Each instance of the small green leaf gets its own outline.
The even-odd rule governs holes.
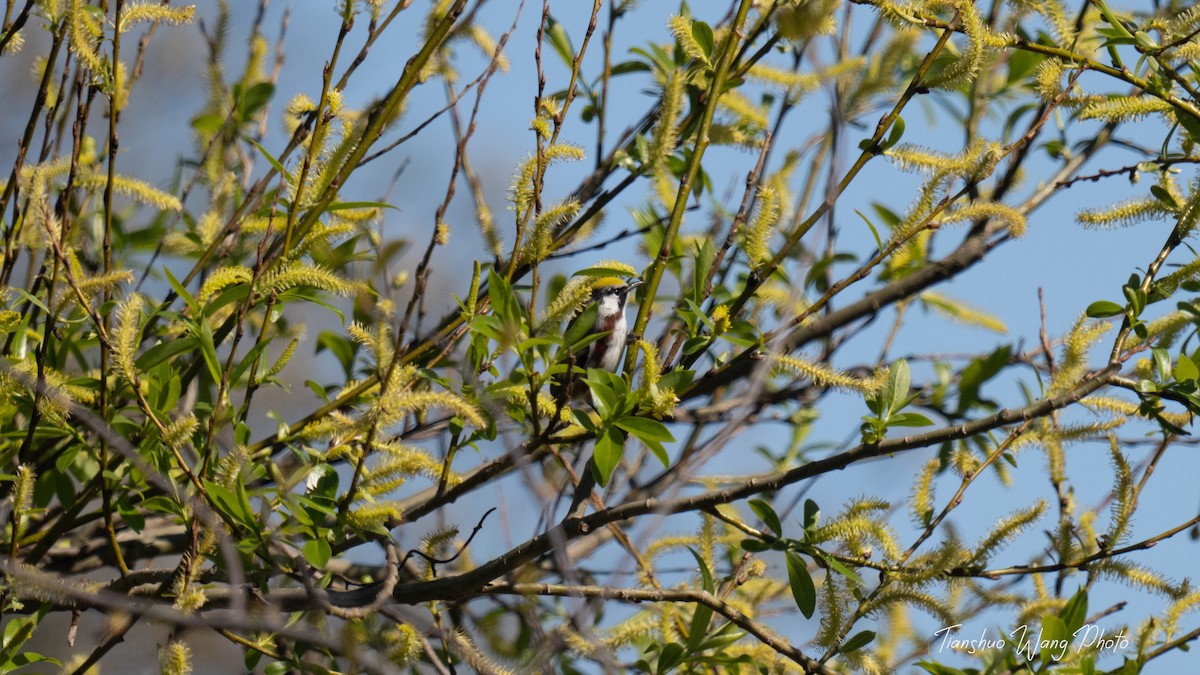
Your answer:
[[[326,212],[355,209],[370,209],[374,208],[399,210],[399,208],[386,202],[374,201],[355,201],[351,202],[337,202],[329,204],[325,209]]]
[[[782,536],[782,528],[781,521],[771,505],[762,499],[751,499],[748,504],[751,510],[778,536]]]
[[[919,413],[907,412],[894,414],[888,418],[888,426],[917,427],[931,426],[935,423]]]
[[[866,584],[859,574],[831,556],[825,555],[821,555],[822,561],[827,564],[830,569],[837,572],[850,581],[860,586],[865,588]]]
[[[715,582],[711,572],[708,566],[700,555],[693,549],[689,547],[688,550],[693,556],[697,563],[701,576],[703,589],[708,592],[715,592]]]
[[[1058,614],[1062,621],[1068,634],[1073,635],[1082,627],[1087,616],[1088,604],[1087,590],[1082,586],[1064,606]]]
[[[967,675],[966,671],[956,668],[935,662],[927,661],[921,661],[915,664],[932,675]]]
[[[693,21],[691,31],[693,38],[697,41],[706,60],[711,64],[714,47],[714,35],[712,29],[706,22],[698,21]]]
[[[260,110],[271,98],[275,91],[275,85],[270,82],[259,82],[252,86],[243,94],[238,103],[240,116],[242,120],[248,119]]]
[[[222,378],[221,373],[222,367],[216,352],[214,338],[210,326],[203,318],[199,318],[198,323],[193,326],[193,332],[197,340],[200,351],[213,382],[220,382]]]
[[[660,675],[670,672],[676,666],[681,663],[685,654],[684,647],[678,643],[673,642],[664,646],[659,656],[656,669],[656,673]]]
[[[1189,112],[1182,109],[1176,109],[1176,118],[1180,124],[1187,132],[1194,142],[1200,139],[1200,121]]]
[[[820,516],[820,509],[816,502],[811,499],[806,499],[804,505],[803,526],[806,531],[810,531],[817,526]]]
[[[697,602],[691,621],[687,637],[687,648],[689,652],[696,652],[706,636],[707,629],[713,613],[711,608]],[[715,589],[715,583],[708,566],[700,555],[693,549],[689,547],[688,550],[696,561],[701,575],[702,587],[706,592],[713,593]]]
[[[785,553],[790,587],[795,601],[803,616],[807,619],[811,619],[815,611],[816,597],[816,590],[812,579],[802,558],[794,551],[789,550]]]
[[[1173,370],[1170,356],[1166,349],[1161,347],[1151,348],[1151,352],[1156,369],[1159,374],[1160,380],[1165,380],[1172,374]]]
[[[905,131],[905,123],[902,117],[897,116],[892,126],[888,137],[882,146],[884,150],[894,147],[901,139]]]
[[[665,442],[671,442],[675,440],[670,432],[664,424],[652,419],[630,416],[615,422],[617,426],[631,433],[640,440],[644,441]]]
[[[200,315],[200,309],[195,299],[179,281],[175,277],[165,265],[163,271],[169,284],[179,297],[182,298],[192,311],[193,315]]]
[[[842,645],[840,651],[846,653],[855,651],[867,645],[873,641],[876,635],[873,631],[864,630],[848,638]]]
[[[268,161],[279,174],[290,181],[290,174],[279,161],[260,144],[258,142],[251,139],[247,139]]]
[[[861,211],[855,210],[855,211],[864,221],[868,226],[874,237],[878,251],[882,251],[883,249],[881,238],[876,228],[870,220]]]
[[[488,277],[488,290],[495,315],[502,320],[508,322],[516,322],[521,320],[523,314],[521,306],[507,280],[493,269],[490,269]]]
[[[187,352],[194,351],[198,345],[197,339],[187,336],[163,342],[147,350],[137,358],[136,363],[139,370],[148,371],[174,356]]]
[[[551,17],[548,20],[545,36],[555,51],[568,67],[573,67],[574,52],[571,40],[560,22]]]
[[[1174,371],[1174,376],[1177,381],[1193,381],[1200,377],[1200,369],[1185,353],[1180,353],[1178,357],[1178,361]]]
[[[596,440],[593,457],[595,466],[598,472],[597,479],[600,486],[606,486],[622,457],[624,446],[624,438],[620,431],[611,427],[606,429]]]
[[[1164,188],[1158,185],[1150,186],[1150,191],[1153,196],[1173,211],[1177,211],[1179,209],[1179,205],[1173,196]]]
[[[1056,643],[1063,644],[1068,643],[1071,637],[1062,620],[1055,616],[1047,616],[1043,618],[1040,639],[1041,645],[1040,660],[1044,667],[1053,660],[1062,657],[1066,649],[1056,649],[1050,646]]]
[[[193,118],[191,125],[195,130],[203,134],[215,134],[224,125],[224,118],[219,115],[213,114],[204,114]]]
[[[753,553],[761,552],[770,549],[770,545],[758,539],[748,538],[744,538],[740,543],[742,550]]]
[[[1159,46],[1155,40],[1148,34],[1143,31],[1137,31],[1134,35],[1137,44],[1144,50],[1153,50],[1158,49]]]
[[[1102,318],[1119,315],[1124,313],[1125,309],[1124,307],[1114,302],[1102,300],[1091,303],[1086,310],[1086,316],[1093,318]]]
[[[614,276],[623,278],[633,276],[625,269],[597,266],[582,269],[575,272],[571,277],[577,277],[581,276],[588,277],[603,277]]]
[[[906,401],[909,393],[911,379],[909,367],[906,361],[902,359],[898,359],[890,365],[888,380],[884,388],[880,393],[880,399],[883,404],[883,412],[893,413],[902,408]]]
[[[221,485],[214,482],[205,480],[204,483],[207,494],[214,500],[214,506],[238,522],[250,526],[255,524],[253,515],[248,504],[243,504],[238,495]]]
[[[324,569],[332,555],[332,549],[329,543],[324,539],[313,539],[306,542],[303,547],[303,554],[305,559],[310,565],[319,570]]]

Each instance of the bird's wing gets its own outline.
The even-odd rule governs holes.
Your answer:
[[[555,363],[571,367],[572,379],[580,377],[586,373],[587,363],[591,341],[587,340],[595,323],[598,310],[597,304],[592,303],[571,320],[562,335],[562,344],[556,354]],[[565,387],[566,380],[565,376],[556,376],[551,392],[557,397]],[[574,358],[568,358],[568,352],[573,352]]]

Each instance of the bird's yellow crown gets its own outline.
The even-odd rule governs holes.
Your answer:
[[[621,287],[626,286],[626,282],[621,278],[613,276],[608,276],[604,277],[597,277],[592,283],[591,287],[594,289],[598,289],[614,287]]]

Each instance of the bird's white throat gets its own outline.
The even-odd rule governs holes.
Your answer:
[[[608,326],[610,338],[617,338],[611,342],[617,348],[604,350],[600,355],[599,362],[593,366],[612,372],[616,372],[619,366],[627,331],[626,321],[622,303],[616,295],[607,295],[599,299],[597,317],[597,326]]]

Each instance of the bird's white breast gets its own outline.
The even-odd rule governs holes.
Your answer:
[[[612,372],[616,372],[620,363],[627,330],[623,307],[616,296],[604,296],[599,301],[597,319],[597,326],[609,326],[609,335],[601,340],[607,342],[611,340],[616,349],[607,349],[600,355],[600,359],[593,366]]]

